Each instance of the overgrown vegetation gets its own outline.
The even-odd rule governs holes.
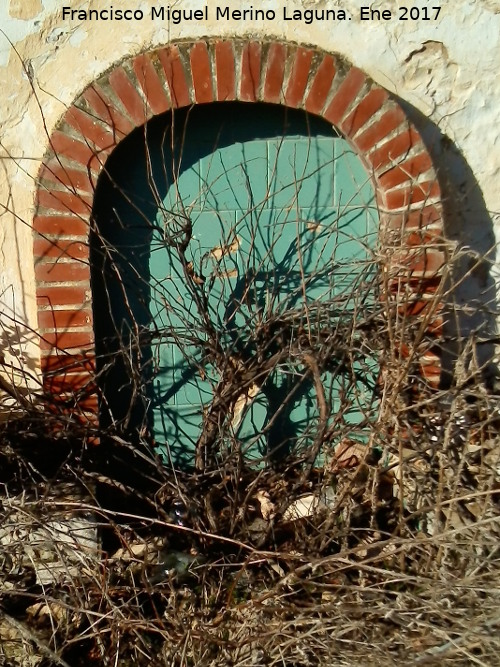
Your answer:
[[[9,394],[11,417],[2,425],[0,443],[3,521],[0,530],[0,655],[6,665],[63,665],[270,666],[498,664],[499,586],[500,403],[466,345],[440,390],[427,384],[419,363],[425,351],[442,349],[443,340],[429,331],[437,308],[452,301],[454,256],[442,276],[436,277],[432,299],[424,284],[415,286],[405,266],[384,270],[403,240],[371,236],[366,218],[362,237],[354,220],[366,214],[369,204],[346,204],[329,219],[322,204],[304,206],[301,187],[330,165],[290,153],[293,180],[280,182],[280,162],[275,158],[264,194],[258,200],[246,161],[207,177],[196,196],[187,202],[179,184],[186,163],[189,113],[174,127],[174,119],[140,137],[149,202],[135,199],[109,166],[96,192],[96,202],[107,202],[106,180],[122,197],[105,209],[95,205],[91,238],[95,291],[106,317],[96,322],[101,423],[82,424],[55,395],[20,392],[17,379],[2,388]],[[216,222],[208,242],[198,233],[210,194],[224,192],[240,178],[248,195],[240,217],[229,224],[212,201]],[[188,416],[164,397],[170,382],[188,392]],[[287,206],[272,204],[276,220],[266,221],[270,203],[289,190]],[[162,253],[163,279],[153,265],[154,253]],[[413,315],[425,292],[428,303]],[[161,146],[157,165],[151,146]],[[111,227],[101,221],[114,215]],[[277,156],[285,144],[276,141]]]

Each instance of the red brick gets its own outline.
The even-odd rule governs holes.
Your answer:
[[[99,411],[99,404],[98,397],[96,393],[93,394],[84,398],[79,397],[78,402],[76,408],[79,410],[82,417],[79,417],[79,421],[86,423],[97,423],[96,415],[98,415]],[[85,420],[82,418],[85,417]],[[95,443],[97,440],[93,442]]]
[[[44,350],[53,350],[58,348],[66,351],[69,348],[83,348],[90,347],[93,343],[93,331],[83,332],[47,332],[40,336],[40,348]]]
[[[88,416],[84,421],[81,417],[83,413],[98,413],[98,399],[97,394],[89,394],[89,392],[67,392],[53,393],[47,391],[49,402],[48,409],[53,409],[56,414],[66,414],[71,420],[75,420],[81,423],[88,423],[88,421],[94,421]],[[63,423],[60,428],[65,428]],[[80,393],[84,395],[77,395]]]
[[[423,150],[425,150],[418,132],[413,127],[408,127],[399,134],[383,144],[373,151],[365,155],[365,159],[374,170],[378,170],[387,165],[391,165],[393,161],[402,156],[404,157],[410,150],[419,144]]]
[[[98,427],[98,419],[94,410],[92,413],[78,412],[76,414],[74,409],[68,410],[59,408],[51,411],[56,415],[51,421],[51,430],[55,433],[67,433],[67,420],[70,419],[72,424],[76,426],[81,425],[86,431],[84,435],[85,441],[88,445],[100,444],[99,436],[89,435],[88,431],[88,427]],[[50,401],[46,407],[49,412],[51,409]],[[61,412],[64,419],[60,420]],[[52,397],[49,396],[49,402]]]
[[[235,56],[232,43],[228,41],[218,41],[215,46],[216,82],[216,96],[218,101],[228,101],[236,99],[235,70]]]
[[[276,104],[280,102],[283,89],[283,85],[285,68],[287,51],[286,45],[279,43],[272,43],[269,48],[265,76],[263,98],[265,102]]]
[[[41,282],[55,283],[64,282],[81,282],[90,280],[90,273],[89,266],[81,262],[48,262],[46,263],[38,263],[35,267],[35,275],[37,280]]]
[[[406,212],[400,212],[390,213],[382,210],[379,214],[379,234],[382,236],[389,234],[389,238],[391,238],[396,234],[400,234],[404,228],[406,217]]]
[[[82,195],[76,195],[69,192],[64,192],[53,190],[49,190],[39,189],[37,195],[37,202],[39,206],[49,209],[49,210],[62,211],[66,213],[83,214],[88,214],[91,207],[91,199]]]
[[[93,192],[93,185],[86,170],[64,166],[55,158],[48,163],[43,165],[40,178],[46,181],[51,181],[66,186],[75,191],[83,191],[89,194]]]
[[[88,166],[89,170],[94,173],[98,176],[112,152],[114,147],[113,147],[108,150],[103,150],[95,153],[90,160]]]
[[[196,102],[199,103],[208,103],[214,100],[210,59],[209,56],[207,46],[205,42],[198,42],[191,47],[190,55],[191,71]]]
[[[93,382],[64,391],[57,391],[51,386],[52,378],[48,378],[44,384],[45,394],[45,410],[53,416],[47,423],[48,432],[55,434],[67,432],[69,422],[72,428],[82,426],[86,430],[82,434],[87,445],[99,443],[99,437],[89,432],[88,427],[98,427],[98,405],[97,388]]]
[[[41,370],[46,374],[51,373],[64,374],[65,372],[86,373],[94,373],[96,368],[95,357],[93,354],[82,355],[74,354],[47,354],[41,357]]]
[[[351,140],[357,148],[363,152],[367,152],[371,149],[379,142],[401,125],[403,122],[407,121],[405,114],[400,107],[393,107],[383,114],[381,118],[358,136]]]
[[[251,102],[257,101],[259,96],[260,78],[261,50],[261,44],[256,42],[250,42],[243,47],[241,58],[240,91],[239,97],[242,101]]]
[[[384,90],[380,88],[372,88],[369,92],[356,106],[340,124],[340,127],[347,136],[351,137],[363,127],[383,105],[388,100],[388,93]]]
[[[56,258],[69,258],[82,260],[83,259],[88,259],[89,253],[89,248],[87,244],[78,241],[61,239],[53,240],[38,237],[34,241],[34,251],[35,259],[40,259],[49,257]]]
[[[46,285],[44,286],[39,286],[37,290],[37,302],[39,307],[46,306],[52,307],[73,305],[76,306],[82,306],[88,303],[90,296],[90,285],[86,286],[54,286]]]
[[[404,359],[412,358],[418,360],[421,368],[432,369],[432,374],[439,373],[440,371],[440,357],[430,350],[423,352],[417,349],[411,348],[405,344],[401,344],[399,347],[401,358]]]
[[[75,107],[71,107],[65,115],[64,120],[82,135],[85,142],[94,145],[99,149],[107,148],[116,144],[116,142],[112,134],[109,130],[98,123],[87,113]]]
[[[94,395],[87,396],[83,399],[79,399],[78,404],[78,408],[83,412],[81,413],[86,413],[87,419],[91,418],[91,414],[90,416],[89,413],[98,413],[99,403],[97,393],[92,394]]]
[[[413,347],[411,347],[406,343],[396,343],[396,349],[399,354],[399,358],[403,359],[407,359],[411,357],[415,354],[415,351]]]
[[[431,198],[440,197],[440,189],[437,181],[430,181],[420,184],[415,184],[398,189],[385,192],[385,206],[389,209],[397,209],[409,206],[413,204],[425,201]]]
[[[405,213],[405,229],[410,229],[414,228],[419,229],[424,228],[429,225],[434,225],[437,223],[442,223],[442,213],[439,206],[435,205],[428,205],[416,210]]]
[[[411,271],[413,275],[421,276],[425,278],[433,276],[439,273],[445,264],[445,255],[442,251],[435,249],[426,249],[424,253],[419,253],[416,257],[411,260],[410,265]]]
[[[87,327],[92,325],[92,313],[90,309],[83,310],[49,310],[39,311],[38,316],[38,321],[40,329],[63,329]]]
[[[97,390],[95,384],[89,374],[69,374],[65,374],[45,377],[43,383],[44,391],[53,394],[62,394],[74,392],[80,392],[83,390],[93,393]],[[82,407],[79,401],[78,403],[79,407]]]
[[[424,299],[420,298],[420,299],[409,300],[405,303],[398,306],[398,311],[401,315],[411,317],[419,316],[422,318],[428,318],[437,312],[442,310],[443,306],[441,303],[436,304],[434,299]]]
[[[403,249],[394,251],[391,259],[391,263],[397,269],[402,268],[409,271],[412,277],[429,277],[434,276],[441,270],[445,263],[445,255],[443,251],[433,248]]]
[[[406,282],[412,291],[417,294],[436,294],[441,287],[442,279],[442,274],[433,274],[435,275],[422,277],[413,275],[409,277],[407,276]]]
[[[412,248],[419,247],[427,247],[442,248],[445,243],[441,227],[431,228],[415,229],[412,231],[401,227],[394,229],[392,235],[386,238],[386,246],[391,247],[408,247]]]
[[[123,104],[134,124],[138,127],[144,124],[152,115],[146,103],[141,97],[125,71],[122,67],[118,67],[111,72],[109,76],[109,83]]]
[[[444,322],[444,317],[441,315],[437,315],[439,316],[434,317],[428,322],[427,327],[427,332],[432,335],[439,336],[443,334]]]
[[[400,163],[379,176],[377,180],[384,189],[390,189],[397,186],[406,181],[412,181],[432,168],[432,162],[428,153],[420,153],[420,154]]]
[[[63,132],[57,130],[51,135],[50,143],[51,147],[55,154],[68,157],[77,162],[83,165],[88,165],[91,159],[95,155],[95,150],[88,144],[71,137]]]
[[[34,231],[41,234],[67,236],[78,236],[87,237],[89,232],[89,221],[86,215],[83,217],[75,215],[38,215],[34,217],[33,226]]]
[[[352,67],[340,85],[323,116],[334,125],[339,126],[344,117],[347,110],[361,89],[366,80],[365,74],[356,67]]]
[[[422,364],[429,365],[438,365],[440,362],[440,356],[436,352],[431,349],[428,349],[424,351],[419,351],[418,355],[420,360]]]
[[[118,143],[123,137],[128,135],[134,128],[133,124],[124,116],[108,98],[101,87],[97,83],[93,83],[83,94],[83,98],[95,112],[98,117],[108,126],[114,138],[115,143]]]
[[[188,106],[191,102],[189,89],[179,51],[176,46],[169,46],[158,52],[160,61],[163,67],[169,88],[173,108]]]
[[[404,231],[424,229],[431,225],[437,227],[437,230],[431,233],[441,233],[442,227],[442,217],[440,209],[438,205],[431,204],[413,211],[405,211],[389,214],[388,212],[381,214],[381,227],[387,231]]]
[[[310,90],[304,105],[307,111],[318,114],[322,111],[326,103],[336,71],[334,58],[330,55],[325,55],[315,74]]]
[[[375,182],[375,193],[376,205],[379,211],[383,210],[385,201],[383,196],[384,192],[381,188],[377,187]]]
[[[436,388],[439,386],[441,374],[441,365],[435,365],[431,366],[423,365],[421,368],[421,372],[423,377],[432,387]]]
[[[304,95],[309,78],[314,51],[298,47],[296,51],[293,65],[290,73],[289,80],[285,96],[285,104],[291,107],[298,108],[302,106]]]
[[[405,244],[411,247],[419,246],[430,247],[442,246],[444,242],[442,231],[440,228],[431,228],[427,230],[423,229],[409,232],[405,229],[404,238]]]
[[[424,316],[430,311],[429,302],[422,300],[418,300],[398,306],[398,312],[401,316],[406,317],[414,317],[419,315]]]
[[[148,101],[148,103],[154,114],[160,114],[166,111],[170,108],[170,104],[159,77],[149,55],[147,54],[141,54],[134,59],[133,66],[138,81]]]

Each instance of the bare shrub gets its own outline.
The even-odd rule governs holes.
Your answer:
[[[6,386],[16,414],[1,427],[3,521],[0,533],[0,654],[5,664],[34,665],[259,665],[498,664],[499,484],[498,397],[484,385],[482,371],[465,347],[457,362],[454,381],[438,390],[427,383],[421,372],[421,356],[445,343],[428,332],[436,309],[448,300],[456,284],[448,276],[436,278],[436,291],[416,318],[408,308],[422,296],[410,283],[404,265],[387,273],[388,257],[402,240],[382,239],[370,225],[377,213],[369,203],[339,209],[333,218],[305,215],[300,190],[332,165],[290,152],[293,180],[279,181],[284,140],[275,140],[266,190],[257,193],[251,159],[210,173],[211,161],[199,189],[186,199],[181,176],[190,165],[189,111],[140,132],[126,150],[141,150],[142,168],[130,178],[142,178],[144,200],[107,165],[97,191],[90,237],[96,324],[97,383],[100,393],[100,424],[83,423],[69,407],[39,389],[30,401],[13,380]],[[229,191],[242,176],[247,189],[240,217],[228,222],[209,196]],[[202,214],[213,215],[213,235],[207,240],[198,234]],[[189,391],[184,413],[170,399],[169,389]],[[364,234],[343,222],[351,211],[363,218]],[[163,277],[153,269],[152,256],[162,255]],[[308,145],[312,154],[319,144],[311,128]],[[288,205],[272,203],[288,191]],[[272,204],[276,220],[265,222]],[[223,136],[211,148],[225,147]]]

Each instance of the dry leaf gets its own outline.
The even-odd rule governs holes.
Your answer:
[[[227,244],[220,246],[215,247],[210,251],[210,255],[215,259],[218,260],[227,255],[235,252],[239,249],[240,245],[240,240],[237,236],[231,244]]]
[[[275,506],[270,499],[270,494],[266,491],[258,491],[256,494],[256,498],[260,505],[260,509],[262,517],[267,521],[271,520],[275,515]]]
[[[332,472],[345,468],[356,467],[364,460],[367,452],[366,446],[356,441],[344,438],[335,449],[332,459],[330,463],[330,468]]]
[[[321,503],[317,497],[311,494],[296,500],[288,506],[283,515],[283,519],[286,521],[292,521],[313,516],[317,511]]]
[[[248,389],[243,393],[239,395],[235,403],[233,411],[233,417],[231,421],[231,427],[235,433],[240,425],[243,419],[246,408],[251,404],[253,400],[260,390],[260,386],[253,382]]]

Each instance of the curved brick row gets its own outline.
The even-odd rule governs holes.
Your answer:
[[[430,332],[439,333],[442,323],[438,308],[432,308],[436,283],[445,261],[439,185],[429,155],[419,135],[397,102],[358,69],[350,66],[338,56],[295,45],[235,40],[176,44],[126,60],[88,87],[67,111],[50,139],[50,148],[40,172],[34,226],[37,293],[43,369],[47,389],[57,387],[61,396],[71,395],[92,373],[93,334],[88,246],[89,221],[94,191],[100,171],[114,148],[130,132],[154,116],[172,108],[218,101],[260,101],[304,109],[328,120],[351,142],[373,178],[380,215],[380,244],[387,249],[387,274],[391,291],[396,295],[404,293],[405,304],[398,309],[408,316],[428,314]],[[428,353],[421,360],[422,373],[434,386],[439,382],[440,366],[438,356]],[[89,399],[85,407],[95,411],[96,403]]]

